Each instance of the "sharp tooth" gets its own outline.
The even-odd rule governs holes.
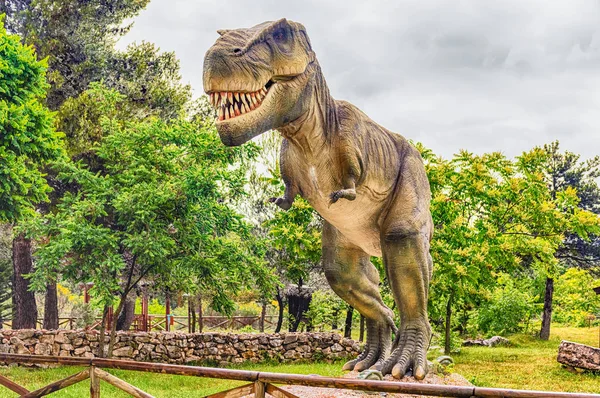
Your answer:
[[[246,96],[243,92],[241,95],[241,100],[242,100],[241,102],[247,106],[248,104],[248,100],[247,102]]]
[[[240,100],[240,97],[238,92],[237,91],[234,95],[236,99],[239,103]]]
[[[246,93],[245,95],[246,99],[246,105],[249,107],[251,104],[252,103],[250,93]]]
[[[262,87],[261,92],[263,95],[263,96],[267,94],[267,91],[264,87],[263,89]]]
[[[255,93],[250,93],[250,97],[253,105],[257,105],[258,103],[256,99]]]
[[[248,109],[245,103],[242,103],[241,106],[242,113],[245,113],[249,111],[249,107]]]
[[[220,93],[221,99],[221,104],[226,104],[227,102],[227,94],[226,92],[222,92]]]
[[[239,109],[236,105],[233,105],[235,116],[240,116],[241,114],[240,110]]]
[[[233,103],[233,97],[232,92],[227,92],[227,96],[228,100],[229,103]]]
[[[220,120],[220,121],[224,119],[224,116],[223,107],[219,107],[218,110],[218,120]]]

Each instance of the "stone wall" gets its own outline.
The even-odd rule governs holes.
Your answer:
[[[288,362],[307,360],[331,360],[356,356],[360,348],[358,343],[334,333],[293,333],[275,334],[185,333],[163,332],[117,332],[115,347],[113,357],[118,359],[181,364],[193,362],[210,362],[225,365],[247,361],[254,362],[269,360]],[[84,357],[92,357],[97,354],[99,338],[98,331],[82,330],[60,330],[56,331],[34,330],[0,330],[0,352],[6,353]]]

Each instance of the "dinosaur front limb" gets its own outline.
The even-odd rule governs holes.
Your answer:
[[[357,193],[356,194],[355,179],[351,176],[349,176],[344,179],[343,189],[332,192],[329,196],[330,200],[329,206],[335,203],[340,199],[346,199],[351,201],[356,199]]]
[[[383,374],[391,373],[396,378],[401,378],[411,369],[415,378],[421,380],[426,376],[428,369],[426,355],[431,335],[431,331],[427,315],[427,301],[431,262],[428,238],[423,232],[398,236],[388,236],[382,240],[382,250],[391,288],[401,316],[401,323],[396,344],[390,357],[383,362],[379,368]]]
[[[356,197],[356,190],[353,188],[349,189],[344,189],[332,192],[330,195],[330,205],[337,202],[337,201],[342,198],[353,201]]]
[[[298,192],[296,188],[292,185],[286,184],[284,195],[283,197],[275,197],[269,198],[269,202],[274,203],[282,209],[285,210],[289,210],[293,204],[293,203]]]

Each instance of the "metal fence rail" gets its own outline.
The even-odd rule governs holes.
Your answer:
[[[135,397],[153,398],[151,395],[101,369],[115,369],[233,380],[246,381],[251,383],[233,389],[208,396],[207,398],[239,397],[250,394],[262,398],[268,393],[277,398],[298,398],[297,396],[272,384],[296,385],[378,392],[413,394],[428,396],[474,398],[472,397],[491,398],[505,397],[510,398],[600,398],[599,394],[553,392],[458,386],[350,379],[227,369],[118,360],[99,358],[81,358],[10,354],[0,353],[0,362],[26,364],[55,364],[73,366],[86,366],[90,368],[32,392],[5,377],[0,376],[0,384],[25,397],[40,397],[90,378],[90,397],[95,398],[100,397],[99,379],[105,381]]]

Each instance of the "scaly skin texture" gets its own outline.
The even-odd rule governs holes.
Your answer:
[[[325,220],[323,234],[323,268],[330,285],[339,296],[365,316],[367,325],[367,342],[364,352],[355,360],[348,362],[343,368],[358,370],[374,368],[401,379],[410,369],[418,380],[424,378],[427,372],[426,352],[431,334],[427,314],[427,299],[432,267],[429,245],[433,229],[429,206],[431,193],[420,154],[406,139],[381,127],[350,103],[332,99],[304,27],[299,23],[283,20],[266,22],[251,28],[219,31],[220,37],[206,54],[204,65],[204,88],[218,112],[217,128],[224,145],[239,145],[270,129],[277,129],[283,136],[280,162],[285,188],[284,197],[269,199],[286,211],[291,207],[296,195],[304,196]],[[383,302],[379,292],[379,275],[369,256],[382,256],[401,321],[398,329],[394,324],[393,313]],[[396,337],[392,345],[392,332]]]

